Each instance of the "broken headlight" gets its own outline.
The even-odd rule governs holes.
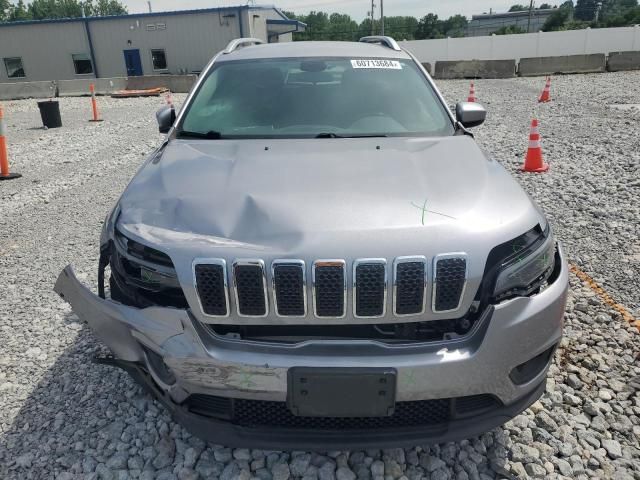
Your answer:
[[[549,277],[553,271],[555,263],[556,244],[555,239],[548,227],[543,233],[538,229],[532,230],[510,242],[510,251],[507,257],[503,259],[497,275],[493,295],[494,301],[499,301],[516,296],[527,296],[539,289]]]

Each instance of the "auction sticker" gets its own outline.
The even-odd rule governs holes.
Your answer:
[[[358,59],[354,60],[351,60],[352,68],[357,69],[386,69],[401,70],[403,65],[398,61],[386,60],[364,59]]]

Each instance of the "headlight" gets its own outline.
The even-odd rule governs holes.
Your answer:
[[[554,237],[548,228],[545,232],[534,234],[533,230],[511,242],[511,254],[503,260],[496,280],[493,297],[497,301],[514,296],[525,296],[530,294],[540,287],[549,277],[553,271],[555,263],[556,243]]]

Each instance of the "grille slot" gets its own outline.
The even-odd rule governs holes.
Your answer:
[[[439,313],[454,311],[459,308],[466,283],[467,263],[466,255],[442,255],[435,258],[434,277],[433,311]]]
[[[385,315],[386,297],[386,261],[383,259],[368,259],[354,261],[354,271],[353,275],[354,283],[354,316],[364,318],[380,317]]]
[[[238,399],[230,399],[199,394],[193,394],[186,400],[185,405],[190,411],[205,416],[229,419],[232,424],[245,427],[265,427],[296,429],[309,429],[329,431],[364,430],[373,430],[393,428],[444,425],[458,417],[463,417],[499,408],[503,405],[496,399],[489,395],[404,402],[397,402],[394,414],[387,417],[342,418],[338,417],[305,417],[292,415],[285,402]]]
[[[342,259],[332,261],[315,261],[313,268],[314,298],[314,309],[316,317],[330,317],[341,318],[345,316],[346,312],[346,286],[345,263]]]
[[[263,317],[267,315],[268,311],[266,291],[266,283],[264,271],[264,264],[262,260],[244,260],[234,262],[233,268],[234,278],[234,286],[237,306],[239,315],[247,317]]]
[[[305,290],[306,286],[305,275],[305,266],[303,261],[295,260],[275,260],[272,265],[274,305],[277,315],[287,317],[304,317],[306,314],[306,299]]]
[[[225,317],[229,315],[228,294],[226,276],[226,267],[225,260],[197,260],[194,263],[194,273],[196,281],[196,288],[202,310],[207,316]]]
[[[425,257],[405,257],[396,259],[394,269],[395,286],[394,297],[394,313],[398,316],[404,316],[420,314],[425,312],[427,262]]]

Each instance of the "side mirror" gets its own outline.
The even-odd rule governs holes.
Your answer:
[[[171,128],[176,120],[176,116],[175,109],[169,105],[163,107],[156,112],[156,117],[158,124],[160,133],[168,133]]]
[[[456,106],[456,117],[458,122],[466,128],[471,128],[480,125],[485,121],[487,112],[483,106],[477,103],[467,102],[459,102]]]

